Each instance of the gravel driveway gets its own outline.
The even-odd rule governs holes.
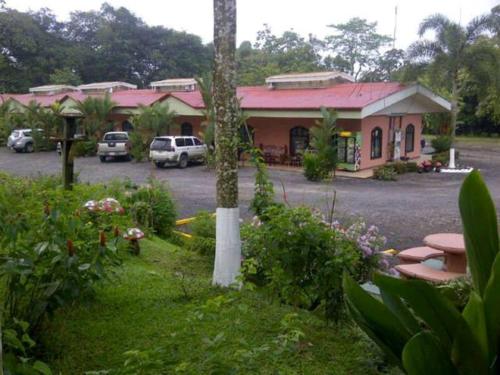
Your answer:
[[[400,249],[421,244],[422,238],[427,234],[440,231],[461,231],[461,227],[457,203],[459,189],[464,176],[444,174],[405,174],[397,182],[387,182],[368,179],[338,178],[332,183],[308,183],[300,172],[270,171],[278,200],[282,199],[282,184],[286,190],[288,202],[293,205],[305,205],[325,209],[335,189],[336,192],[336,215],[343,220],[357,216],[363,217],[368,224],[376,224],[388,239],[388,246]],[[157,169],[149,163],[119,162],[100,163],[97,157],[80,158],[75,161],[75,167],[81,181],[88,182],[103,182],[115,178],[127,177],[138,183],[145,183],[150,176],[167,182],[176,201],[180,217],[189,216],[202,209],[211,211],[215,209],[215,177],[213,171],[208,171],[202,166],[193,166],[183,170],[175,168]],[[48,152],[28,154],[17,154],[0,147],[0,170],[21,175],[54,174],[60,172],[60,160],[55,152]],[[497,207],[500,207],[500,150],[493,147],[489,149],[471,147],[460,150],[464,164],[480,168],[489,185]],[[248,204],[253,194],[253,168],[242,168],[239,175],[240,197],[242,216],[249,216]]]

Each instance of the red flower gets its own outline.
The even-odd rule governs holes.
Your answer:
[[[106,237],[104,232],[102,231],[100,231],[99,234],[99,239],[100,245],[104,247],[105,245],[106,247]]]
[[[74,247],[73,242],[72,240],[67,240],[67,247],[69,256],[73,256],[75,255],[75,251]]]

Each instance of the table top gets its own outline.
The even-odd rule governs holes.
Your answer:
[[[445,252],[456,254],[465,254],[465,246],[464,239],[462,234],[454,233],[438,233],[429,235],[424,238],[424,242],[427,246],[444,251]]]

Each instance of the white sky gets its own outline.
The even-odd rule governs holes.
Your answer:
[[[453,20],[460,21],[464,24],[474,17],[489,12],[500,0],[321,0],[237,0],[238,12],[238,44],[245,40],[255,41],[257,30],[261,30],[264,23],[269,24],[274,34],[278,34],[289,29],[293,29],[300,34],[306,36],[311,33],[319,38],[329,34],[329,29],[326,25],[344,22],[353,17],[359,17],[378,22],[378,32],[392,36],[394,28],[394,7],[398,5],[397,35],[396,47],[405,48],[413,41],[417,39],[418,24],[427,16],[434,13],[443,13]],[[116,7],[124,6],[151,25],[161,25],[178,30],[182,30],[201,36],[205,43],[211,41],[213,32],[212,11],[213,0],[108,0],[107,2]],[[68,20],[70,11],[99,9],[103,0],[7,0],[7,6],[21,10],[36,10],[42,7],[50,8],[61,20]]]

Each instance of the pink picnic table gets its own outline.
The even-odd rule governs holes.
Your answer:
[[[446,258],[446,269],[448,272],[461,273],[465,274],[466,272],[467,263],[465,245],[464,239],[462,234],[452,233],[438,233],[429,235],[424,238],[424,244],[435,249],[441,250],[446,253],[445,260]]]

